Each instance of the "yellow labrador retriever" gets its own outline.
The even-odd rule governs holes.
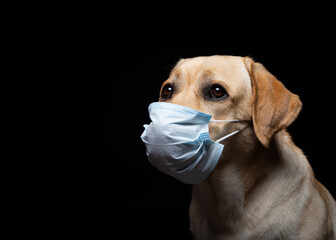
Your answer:
[[[330,193],[316,180],[308,161],[302,152],[293,142],[286,129],[295,119],[299,113],[302,105],[298,96],[292,93],[260,64],[247,57],[223,56],[210,56],[180,60],[172,71],[170,77],[162,84],[160,100],[189,107],[212,115],[214,119],[237,119],[246,121],[234,123],[208,124],[211,138],[215,140],[235,130],[242,129],[239,133],[223,141],[225,147],[220,159],[211,175],[201,183],[194,185],[190,210],[191,232],[196,240],[249,239],[277,239],[303,240],[336,239],[336,204]]]

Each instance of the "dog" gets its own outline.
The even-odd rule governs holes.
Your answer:
[[[298,96],[292,93],[261,64],[249,57],[225,56],[198,57],[180,60],[172,70],[168,79],[162,84],[159,100],[184,106],[212,115],[214,119],[240,119],[238,123],[209,124],[210,139],[217,139],[236,130],[242,131],[222,142],[225,146],[217,165],[209,177],[200,183],[193,185],[192,199],[189,210],[190,220],[190,230],[195,240],[226,240],[265,239],[332,240],[336,240],[336,202],[326,188],[315,179],[312,169],[303,152],[295,145],[286,129],[296,118],[301,110],[302,104]]]

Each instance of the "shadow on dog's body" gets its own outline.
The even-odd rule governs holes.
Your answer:
[[[314,240],[323,239],[336,239],[336,203],[330,194],[315,178],[312,170],[306,158],[300,149],[296,147],[285,128],[295,120],[301,108],[301,103],[298,97],[290,92],[272,75],[260,64],[249,58],[226,56],[213,56],[181,60],[173,70],[170,77],[163,85],[170,84],[174,90],[172,96],[168,99],[159,98],[160,100],[182,105],[210,114],[216,119],[238,119],[247,121],[232,124],[210,125],[209,130],[212,139],[217,139],[234,130],[244,129],[224,142],[225,146],[221,157],[216,167],[210,176],[202,182],[194,185],[190,210],[191,231],[195,239],[199,240],[250,239],[310,239]],[[217,101],[202,96],[208,86],[215,85],[223,85],[228,93],[228,97]]]
[[[225,161],[220,162],[211,176],[206,181],[193,186],[193,195],[190,210],[191,231],[196,239],[335,239],[335,202],[325,188],[315,179],[312,171],[305,157],[292,141],[288,133],[284,130],[276,134],[268,149],[260,145],[253,135],[253,131],[250,127],[225,146],[230,153],[224,154]],[[241,146],[241,150],[232,150],[232,145]],[[250,141],[245,140],[250,137]]]

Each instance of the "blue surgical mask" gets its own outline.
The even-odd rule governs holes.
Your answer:
[[[239,132],[240,130],[235,131],[229,134],[224,136],[216,141],[210,140],[208,123],[232,122],[236,122],[240,120],[210,120],[212,116],[185,106],[162,102],[156,102],[149,105],[149,114],[152,121],[149,125],[144,125],[145,129],[141,136],[142,141],[145,143],[148,160],[157,168],[161,171],[187,184],[196,184],[206,179],[211,173],[215,167],[223,151],[224,145],[219,142]]]

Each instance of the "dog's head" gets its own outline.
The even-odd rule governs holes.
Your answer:
[[[298,96],[292,93],[259,63],[254,62],[251,58],[228,56],[211,56],[209,57],[199,57],[180,60],[173,69],[168,79],[163,83],[160,93],[160,101],[164,101],[189,107],[204,112],[213,116],[213,119],[221,120],[230,119],[238,119],[252,122],[255,135],[263,146],[268,147],[273,136],[279,131],[287,127],[295,120],[302,106]],[[239,128],[243,123],[223,123],[219,124],[210,124],[209,129],[210,135],[212,139],[217,139]]]

